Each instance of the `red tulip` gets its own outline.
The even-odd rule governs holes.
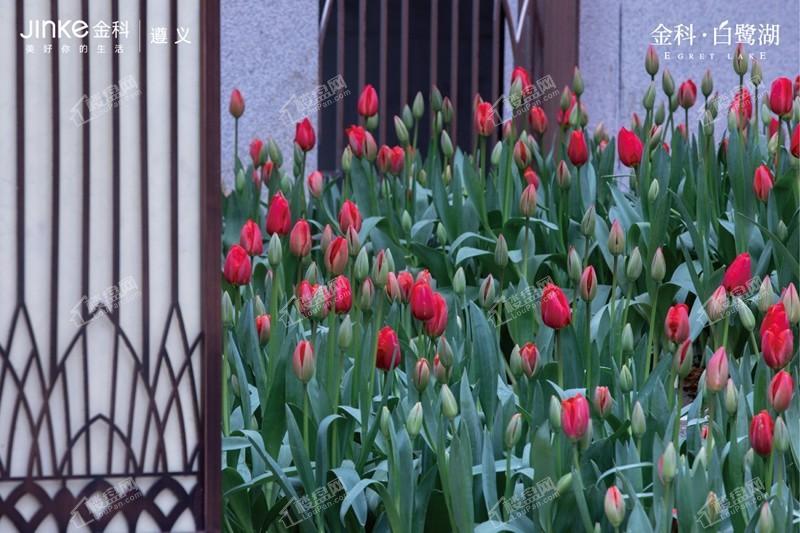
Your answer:
[[[431,337],[438,337],[442,335],[447,327],[448,319],[448,309],[446,301],[440,293],[434,292],[434,316],[425,322],[424,325],[426,333]]]
[[[528,118],[532,131],[541,135],[546,131],[548,124],[548,119],[543,109],[538,106],[533,106],[529,112]]]
[[[390,164],[390,172],[395,175],[399,175],[401,173],[404,166],[405,152],[402,146],[396,146],[391,149]],[[408,152],[412,155],[413,155],[413,152]]]
[[[352,293],[349,279],[345,276],[340,275],[333,280],[334,304],[334,309],[336,314],[343,314],[350,311],[352,303]]]
[[[527,71],[524,67],[518,66],[513,69],[511,76],[511,84],[513,85],[515,81],[519,80],[521,87],[524,91],[528,89],[531,85],[530,77]]]
[[[728,292],[739,292],[745,290],[752,277],[751,268],[751,259],[749,253],[745,252],[737,256],[727,268],[722,280],[722,284]]]
[[[796,99],[800,94],[800,75],[796,75],[793,86],[794,96]]]
[[[522,169],[527,167],[530,161],[530,155],[527,146],[521,138],[514,144],[513,151],[513,156],[518,168]]]
[[[313,376],[315,368],[315,361],[313,347],[309,341],[301,340],[297,345],[293,353],[292,364],[293,371],[298,379],[304,383],[308,383]]]
[[[601,417],[605,418],[609,413],[611,409],[613,400],[607,386],[597,386],[594,391],[594,405]]]
[[[790,328],[790,322],[789,322],[784,303],[781,301],[769,307],[760,328],[760,333],[762,336],[768,331],[778,332]]]
[[[687,356],[691,356],[691,347],[692,343],[691,339],[688,338],[683,341],[677,349],[674,360],[675,371],[678,372],[681,377],[685,377],[691,371],[692,361],[686,362]]]
[[[349,200],[345,200],[340,209],[339,215],[338,219],[341,231],[345,234],[352,226],[357,232],[361,230],[362,220],[359,210],[355,203]]]
[[[311,252],[312,242],[309,223],[305,219],[301,219],[296,222],[290,234],[289,241],[290,252],[297,257],[305,257]]]
[[[719,347],[709,361],[706,370],[706,385],[709,390],[713,392],[720,392],[726,386],[729,374],[727,355],[724,347]]]
[[[249,146],[250,157],[251,157],[254,167],[257,168],[265,162],[261,158],[262,155],[263,143],[259,138],[254,138],[251,142]]]
[[[270,336],[271,326],[270,314],[264,314],[256,317],[255,321],[256,323],[256,328],[260,343],[263,347],[268,341]]]
[[[773,180],[772,173],[766,165],[762,164],[755,171],[753,182],[753,188],[757,198],[763,202],[767,202],[771,191],[773,187]]]
[[[245,285],[250,282],[251,274],[251,265],[250,258],[246,250],[239,245],[233,245],[229,251],[224,264],[224,275],[227,281],[234,285]]]
[[[386,145],[382,145],[379,149],[377,153],[376,160],[376,165],[378,169],[381,173],[389,173],[391,169],[391,161],[392,149]]]
[[[533,185],[537,191],[539,186],[540,181],[538,176],[533,169],[529,167],[524,171],[523,176],[526,181],[529,185]]]
[[[432,282],[432,276],[427,268],[424,268],[418,272],[417,276],[415,281],[419,282],[422,281],[430,285]]]
[[[768,139],[770,139],[776,134],[777,134],[780,127],[780,123],[777,119],[773,118],[770,121],[768,128]]]
[[[751,97],[750,93],[746,87],[743,87],[735,93],[734,99],[730,106],[730,110],[733,111],[739,120],[739,123],[742,127],[748,123],[751,119],[753,110]]]
[[[295,142],[304,152],[308,152],[314,148],[316,140],[314,129],[309,119],[307,117],[296,124]]]
[[[691,108],[694,104],[696,99],[697,91],[695,83],[690,79],[685,81],[680,85],[677,96],[679,105],[685,109]]]
[[[751,422],[749,430],[749,438],[751,446],[755,452],[762,456],[766,456],[770,454],[772,450],[772,446],[774,427],[774,423],[770,415],[766,410],[762,410],[761,412],[754,416]]]
[[[309,174],[307,181],[307,185],[309,190],[311,194],[314,198],[320,198],[323,192],[324,188],[323,176],[317,169]]]
[[[781,369],[773,378],[768,389],[768,395],[769,401],[773,408],[779,413],[785,411],[791,403],[794,391],[794,381],[790,374]]]
[[[402,301],[402,292],[398,283],[396,274],[391,271],[387,273],[387,277],[386,284],[384,288],[387,298],[391,301]]]
[[[571,133],[567,151],[568,156],[573,165],[580,167],[588,161],[588,152],[584,136],[582,130],[576,130]]]
[[[260,256],[263,252],[263,243],[261,233],[258,225],[253,220],[248,219],[240,231],[240,244],[247,252],[250,256]]]
[[[684,139],[688,139],[688,135],[687,131],[686,126],[684,123],[680,123],[677,127],[676,129],[678,132],[683,138]]]
[[[761,326],[761,347],[764,359],[768,366],[773,369],[780,369],[787,365],[793,356],[793,334],[790,328],[784,305],[781,301],[769,308]]]
[[[688,312],[688,306],[682,303],[670,307],[667,313],[664,327],[667,338],[677,344],[684,342],[688,337],[690,332]]]
[[[539,352],[538,349],[534,343],[528,342],[521,348],[520,353],[522,364],[522,370],[528,378],[532,377],[536,372],[538,367]]]
[[[329,312],[333,309],[333,295],[328,285],[315,285],[310,308],[311,316],[318,321],[322,321],[327,317]]]
[[[295,291],[295,295],[299,312],[306,318],[310,317],[311,313],[311,306],[314,293],[316,289],[316,285],[313,285],[308,281],[304,279],[298,285]]]
[[[483,136],[487,136],[491,135],[495,127],[494,110],[490,103],[486,102],[480,102],[477,106],[475,112],[475,127],[479,135]]]
[[[402,298],[405,303],[409,301],[414,281],[413,277],[409,271],[403,271],[397,274],[397,281],[401,291]]]
[[[364,85],[364,87],[358,100],[357,108],[358,110],[358,114],[366,118],[368,118],[378,113],[378,96],[376,91],[371,84]]]
[[[415,282],[411,291],[410,302],[412,315],[418,320],[425,321],[432,319],[436,313],[434,298],[434,292],[428,283],[422,280]]]
[[[379,330],[376,357],[376,367],[382,370],[387,371],[398,366],[400,362],[402,355],[400,351],[399,341],[396,333],[390,326],[386,326]]]
[[[588,265],[582,272],[579,283],[579,290],[581,297],[584,301],[591,301],[596,294],[597,288],[597,278],[594,267],[592,265]]]
[[[271,176],[274,165],[272,161],[267,160],[263,165],[261,169],[261,173],[262,181],[265,186],[268,186]]]
[[[779,116],[791,114],[793,103],[793,92],[792,83],[790,79],[786,77],[780,77],[773,81],[770,88],[769,101],[770,109]]]
[[[790,150],[792,154],[795,158],[800,158],[800,124],[797,124],[794,129],[791,136],[790,146]]]
[[[548,283],[544,288],[541,300],[541,312],[543,322],[548,326],[554,329],[561,329],[567,326],[571,321],[571,308],[569,302],[561,289],[552,283]]]
[[[280,235],[284,235],[288,234],[291,228],[291,215],[288,202],[281,192],[277,192],[271,199],[268,210],[266,224],[266,230],[267,234],[271,235],[276,233]]]
[[[245,108],[245,103],[243,99],[242,95],[239,89],[235,88],[231,93],[229,107],[229,111],[232,116],[236,119],[240,118],[244,112]]]
[[[335,275],[339,275],[343,273],[348,261],[348,247],[346,239],[342,237],[336,237],[330,244],[327,249],[324,257],[325,265],[328,271]]]
[[[633,132],[625,128],[621,128],[618,135],[618,152],[620,161],[627,167],[633,167],[638,166],[642,158],[643,144],[637,135]]]
[[[590,421],[589,412],[589,404],[585,397],[580,393],[572,397],[562,401],[562,411],[561,416],[562,428],[566,436],[573,441],[577,441],[583,436],[587,429]]]
[[[366,132],[364,128],[356,125],[353,125],[345,129],[345,134],[347,135],[350,148],[354,156],[361,158],[363,155],[366,142]]]
[[[569,125],[569,118],[577,102],[576,98],[573,93],[570,97],[570,101],[569,105],[566,110],[559,109],[556,117],[557,123],[561,126],[565,128]]]

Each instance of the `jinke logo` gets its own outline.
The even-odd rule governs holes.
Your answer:
[[[49,38],[68,39],[73,37],[78,38],[84,38],[88,36],[90,26],[85,20],[66,20],[39,19],[28,21],[28,32],[19,34],[22,39],[40,39]]]

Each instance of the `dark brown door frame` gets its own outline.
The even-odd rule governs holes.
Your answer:
[[[200,106],[201,164],[203,223],[203,263],[202,268],[203,290],[203,329],[205,333],[203,345],[203,387],[202,396],[204,419],[202,461],[203,504],[206,530],[216,532],[221,530],[221,433],[220,429],[221,413],[221,316],[220,297],[221,293],[220,270],[221,245],[220,132],[220,0],[201,0],[201,87]]]

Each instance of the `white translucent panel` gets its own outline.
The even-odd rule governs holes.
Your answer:
[[[94,477],[111,481],[137,467],[146,472],[137,482],[145,492],[167,471],[185,472],[199,469],[198,459],[191,461],[201,435],[199,422],[201,351],[188,352],[200,336],[202,326],[200,132],[200,0],[178,0],[178,26],[188,29],[189,44],[174,45],[171,30],[168,45],[149,44],[151,28],[172,26],[169,1],[147,0],[147,21],[140,24],[140,2],[92,0],[85,18],[81,0],[58,0],[55,13],[50,0],[29,0],[3,5],[0,21],[0,67],[6,75],[0,80],[0,160],[5,164],[0,179],[0,370],[7,370],[0,392],[0,461],[7,476],[26,477],[32,464],[34,481],[53,499],[61,489],[79,495]],[[91,26],[99,21],[128,20],[129,38],[122,37],[123,52],[115,55],[112,41],[90,33],[88,53],[79,53],[80,39],[63,39],[45,53],[49,38],[34,39],[34,50],[24,54],[24,72],[17,73],[18,32],[14,9],[24,9],[24,20],[87,19]],[[167,515],[178,501],[185,502],[198,481],[196,476],[181,477],[182,492],[160,491],[155,500]],[[24,202],[17,206],[17,146],[23,140]],[[104,300],[119,317],[119,327],[102,311],[84,324],[83,308],[93,309]],[[17,139],[17,75],[23,75],[23,139]],[[25,517],[33,516],[42,504],[28,494],[18,501],[18,510]],[[172,529],[196,530],[191,510],[184,512]],[[89,110],[92,99],[104,99],[113,94],[117,105]],[[143,83],[139,52],[140,39],[147,52],[147,83]],[[19,482],[0,479],[0,497],[8,497]],[[127,523],[122,513],[114,517],[109,530],[127,530]],[[23,254],[19,257],[16,239],[19,218],[23,220]],[[25,282],[18,300],[17,261],[24,265]],[[141,530],[161,529],[146,515],[136,525]],[[171,110],[170,85],[176,79],[179,98],[175,110]],[[173,253],[170,223],[177,221],[177,248]],[[70,478],[65,489],[58,481],[37,480],[39,476]],[[60,529],[53,517],[46,518],[41,530]],[[179,75],[173,79],[172,50],[177,52]],[[147,352],[150,366],[144,373],[139,363]],[[106,298],[128,287],[115,304]],[[15,529],[0,517],[0,531]],[[120,136],[115,164],[115,125]],[[177,157],[177,173],[173,177],[170,163]],[[172,144],[171,127],[177,132],[177,144]],[[84,150],[88,150],[88,168],[84,168]],[[172,285],[172,273],[178,272],[177,285]],[[119,200],[119,213],[114,212],[115,197]],[[38,448],[39,462],[30,462]]]

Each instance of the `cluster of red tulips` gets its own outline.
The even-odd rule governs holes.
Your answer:
[[[797,392],[800,258],[800,78],[777,77],[763,95],[762,66],[738,46],[732,65],[741,81],[727,110],[720,108],[710,71],[698,85],[688,79],[677,87],[667,68],[661,71],[661,94],[655,89],[660,60],[651,46],[644,58],[650,84],[643,97],[644,119],[637,114],[611,138],[601,124],[589,135],[583,78],[577,66],[571,84],[562,89],[553,146],[544,151],[549,119],[541,107],[521,109],[516,102],[532,88],[530,74],[520,66],[511,73],[512,118],[498,125],[497,109],[476,94],[473,113],[476,140],[472,154],[458,149],[451,140],[452,103],[434,87],[427,110],[421,93],[393,121],[396,145],[378,145],[373,134],[380,122],[377,90],[368,84],[357,99],[359,122],[346,128],[341,177],[306,171],[306,155],[318,141],[308,118],[296,124],[291,177],[276,142],[251,141],[248,162],[235,158],[236,188],[225,200],[223,319],[226,327],[223,432],[227,451],[226,519],[231,528],[252,528],[241,506],[255,506],[279,529],[276,506],[304,498],[312,508],[300,529],[424,531],[442,527],[460,531],[491,527],[519,530],[710,531],[718,529],[788,531],[800,525],[800,401]],[[508,512],[537,482],[550,479],[557,492],[518,513]],[[319,489],[335,476],[347,494],[335,508],[314,507]],[[725,514],[725,504],[756,478],[764,491]],[[229,108],[236,122],[244,115],[244,99],[234,90]],[[427,153],[416,145],[421,127],[431,128]],[[727,112],[727,129],[714,132],[717,115]],[[693,124],[688,111],[702,105],[701,119]]]

